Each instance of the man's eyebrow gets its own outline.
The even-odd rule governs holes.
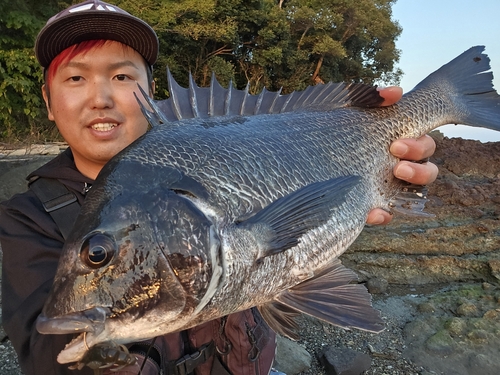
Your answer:
[[[110,64],[109,67],[110,70],[115,70],[124,67],[131,67],[138,70],[141,69],[135,64],[129,60],[122,60],[124,61],[120,61]],[[84,69],[89,68],[89,64],[87,63],[75,61],[70,61],[63,65],[63,67],[77,68]]]
[[[68,61],[68,62],[61,64],[61,68],[79,68],[83,69],[87,67],[88,65],[89,64],[73,61]]]
[[[113,69],[115,69],[125,67],[131,67],[136,69],[139,70],[140,68],[130,60],[123,60],[125,61],[121,61],[111,64],[110,63],[110,68]]]

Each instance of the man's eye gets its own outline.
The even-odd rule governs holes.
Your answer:
[[[73,76],[69,78],[71,79],[69,80],[76,82],[80,81],[82,77],[80,76]]]
[[[116,79],[120,81],[124,81],[128,79],[129,77],[127,75],[123,74],[120,74],[116,76]]]

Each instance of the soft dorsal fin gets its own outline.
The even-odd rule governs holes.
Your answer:
[[[302,110],[331,110],[344,107],[371,107],[380,105],[383,99],[378,92],[376,86],[370,86],[358,83],[330,83],[323,85],[310,86],[304,90],[282,95],[281,91],[271,92],[265,89],[258,95],[250,95],[248,84],[244,91],[233,88],[232,81],[227,89],[222,87],[213,74],[210,87],[198,87],[190,74],[188,88],[181,87],[174,79],[169,69],[167,73],[170,98],[156,102],[165,119],[171,122],[183,119],[196,118],[204,118],[218,116],[233,116],[237,115],[246,116],[262,114],[272,114]]]
[[[403,185],[401,189],[396,196],[391,199],[390,206],[391,211],[413,216],[424,217],[433,217],[434,215],[424,211],[427,200],[427,192],[428,190],[426,186],[416,185],[407,183]]]

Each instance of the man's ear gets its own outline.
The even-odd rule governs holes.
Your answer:
[[[48,119],[52,121],[54,121],[54,117],[50,106],[50,96],[45,83],[43,86],[42,84],[42,93],[43,99],[44,99],[48,114]]]

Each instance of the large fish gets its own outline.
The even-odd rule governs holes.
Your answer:
[[[110,161],[103,169],[87,197],[73,232],[65,245],[51,293],[37,322],[39,332],[51,334],[81,332],[60,354],[57,361],[64,363],[79,361],[89,347],[109,340],[124,343],[145,339],[187,328],[256,305],[270,326],[280,333],[293,337],[293,317],[300,311],[340,326],[378,332],[383,329],[383,321],[371,305],[370,297],[363,286],[350,283],[356,276],[341,265],[338,258],[363,230],[368,212],[375,207],[404,210],[408,206],[422,207],[420,196],[400,198],[403,183],[394,178],[392,169],[398,160],[389,153],[389,143],[400,137],[417,137],[441,125],[458,123],[500,130],[500,97],[493,88],[488,56],[482,53],[484,47],[473,47],[429,76],[395,105],[382,108],[375,106],[382,101],[375,88],[357,84],[330,84],[311,87],[302,92],[285,95],[265,91],[257,97],[231,88],[223,89],[215,80],[209,88],[181,88],[170,78],[171,99],[157,104],[160,109],[153,112],[143,110],[154,128]]]

